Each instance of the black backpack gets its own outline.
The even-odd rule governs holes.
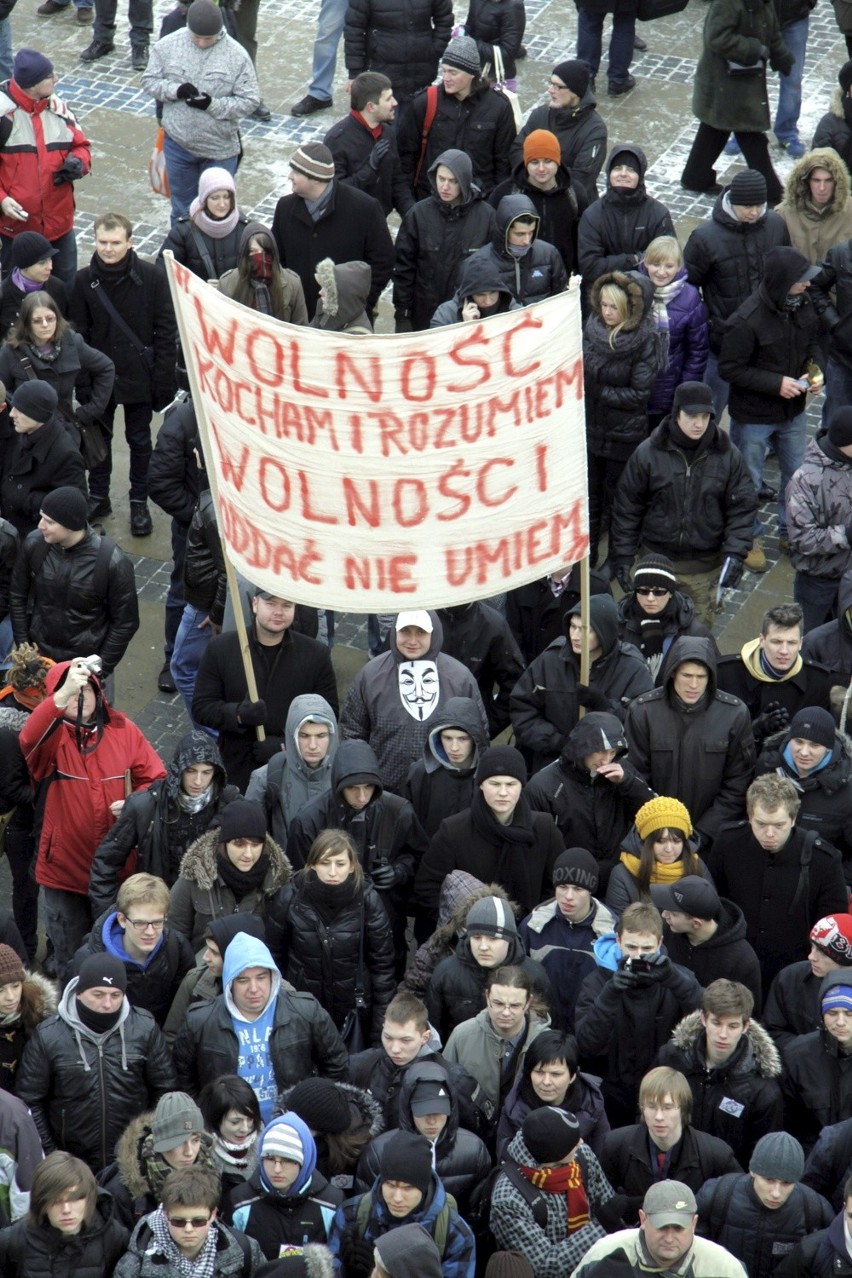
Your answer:
[[[536,1224],[541,1229],[546,1228],[548,1218],[546,1195],[543,1190],[532,1185],[522,1174],[517,1163],[508,1159],[493,1168],[485,1179],[472,1192],[466,1219],[476,1238],[476,1274],[481,1276],[489,1259],[499,1248],[491,1230],[490,1221],[491,1203],[496,1180],[503,1173],[530,1207]]]

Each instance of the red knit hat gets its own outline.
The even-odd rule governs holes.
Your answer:
[[[852,915],[843,913],[827,916],[819,920],[810,931],[810,939],[814,946],[842,966],[852,966]]]

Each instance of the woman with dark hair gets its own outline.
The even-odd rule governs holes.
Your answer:
[[[115,1217],[112,1198],[106,1191],[99,1191],[91,1170],[79,1159],[62,1150],[47,1155],[34,1171],[28,1215],[0,1232],[0,1271],[4,1278],[110,1278],[129,1241],[129,1232]]]
[[[259,1105],[255,1092],[245,1080],[236,1075],[222,1075],[204,1086],[198,1098],[199,1107],[204,1118],[206,1127],[213,1141],[212,1155],[222,1182],[222,1198],[224,1202],[230,1191],[249,1178],[256,1169],[258,1160],[258,1136],[263,1126]]]
[[[497,1155],[501,1158],[508,1143],[521,1128],[525,1117],[532,1110],[548,1106],[562,1109],[575,1115],[580,1126],[580,1134],[596,1155],[601,1158],[605,1139],[611,1128],[605,1111],[603,1094],[595,1078],[579,1071],[579,1051],[575,1037],[555,1030],[547,1030],[534,1039],[527,1050],[520,1075],[508,1095],[501,1111],[497,1133]]]
[[[46,978],[25,968],[19,955],[8,944],[0,943],[0,1087],[11,1093],[15,1093],[15,1077],[25,1045],[39,1024],[56,1012],[58,999],[55,988]]]
[[[619,917],[631,902],[654,900],[654,886],[671,884],[686,876],[699,875],[713,882],[709,871],[697,853],[697,844],[690,815],[686,807],[675,798],[658,796],[647,803],[637,812],[634,825],[624,840],[619,862],[610,874],[605,903]]]
[[[317,1170],[344,1190],[355,1192],[355,1169],[363,1152],[384,1127],[382,1108],[370,1092],[355,1085],[312,1076],[281,1092],[278,1104],[282,1112],[292,1111],[306,1123],[314,1138],[316,1146]]]
[[[342,830],[324,830],[315,838],[307,855],[305,867],[277,894],[268,911],[267,943],[283,975],[299,990],[313,994],[329,1013],[338,1029],[342,1029],[348,1015],[356,1006],[356,994],[362,989],[363,1032],[375,1046],[380,1040],[384,1012],[394,993],[394,947],[388,915],[373,885],[366,881],[353,839]]]
[[[294,271],[282,267],[277,246],[270,230],[258,222],[246,224],[240,243],[239,253],[236,267],[225,272],[219,280],[220,291],[226,296],[263,314],[298,325],[307,325],[309,319],[301,280]]]
[[[111,359],[85,342],[64,317],[55,299],[47,291],[39,290],[27,295],[0,351],[0,376],[9,396],[23,383],[35,379],[47,382],[56,390],[59,400],[58,413],[65,423],[74,429],[76,421],[91,422],[101,417],[105,411],[113,388],[115,369]],[[72,428],[76,443],[79,434]]]

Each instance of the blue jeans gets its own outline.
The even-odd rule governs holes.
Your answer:
[[[8,18],[0,19],[0,76],[3,80],[10,79],[13,74],[13,59],[11,26]]]
[[[212,636],[212,632],[209,625],[199,629],[199,623],[205,620],[208,614],[188,604],[184,608],[183,615],[175,638],[170,667],[172,677],[184,701],[188,716],[192,719],[191,710],[197,671],[202,656]],[[206,732],[215,738],[219,735],[210,729],[194,723],[194,727]]]
[[[777,140],[783,143],[797,140],[802,98],[802,82],[809,27],[809,18],[805,17],[782,27],[781,34],[785,44],[794,58],[794,64],[789,75],[779,75],[779,94],[773,129]]]
[[[703,380],[711,389],[717,426],[721,420],[721,416],[728,403],[730,388],[729,383],[720,376],[718,370],[718,355],[711,350],[708,355],[708,359],[704,374]]]
[[[794,580],[794,599],[803,608],[803,628],[805,634],[828,621],[835,620],[837,613],[837,602],[839,583],[838,579],[815,577],[805,572],[797,571]]]
[[[616,83],[624,83],[627,79],[632,58],[635,33],[635,13],[625,15],[616,13],[612,18],[612,30],[609,47],[608,80]],[[577,57],[589,63],[593,77],[597,75],[602,55],[602,29],[605,16],[580,7],[578,17]]]
[[[321,0],[320,8],[314,45],[311,78],[308,93],[317,99],[330,100],[333,96],[333,84],[336,67],[337,52],[344,25],[349,0]]]
[[[188,216],[190,204],[197,194],[200,176],[209,167],[222,167],[232,175],[236,175],[238,155],[224,158],[201,158],[192,154],[166,135],[164,139],[163,151],[166,164],[171,200],[171,222],[173,226],[181,216]]]
[[[731,422],[730,439],[740,450],[756,489],[761,488],[763,466],[769,443],[773,443],[778,458],[780,470],[780,483],[778,497],[778,517],[779,535],[786,538],[786,515],[784,501],[787,486],[794,472],[801,464],[807,437],[806,422],[806,412],[802,411],[792,420],[782,423],[767,424]],[[765,529],[756,514],[754,530],[755,535],[762,535]]]

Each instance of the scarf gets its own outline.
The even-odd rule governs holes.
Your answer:
[[[215,219],[211,217],[204,206],[198,204],[197,196],[190,206],[190,219],[200,232],[213,239],[224,239],[235,230],[239,219],[239,211],[235,202],[232,210],[223,219]]]
[[[799,673],[803,665],[803,659],[800,652],[792,666],[788,671],[778,671],[764,658],[764,653],[759,644],[759,639],[754,639],[749,641],[742,647],[740,656],[749,674],[760,682],[781,682],[789,680]]]
[[[379,140],[382,134],[383,125],[379,124],[375,126],[371,126],[360,111],[352,109],[350,113],[354,119],[366,129],[371,135],[375,141]]]
[[[236,1172],[250,1174],[257,1162],[257,1145],[259,1132],[256,1130],[247,1137],[244,1142],[238,1143],[227,1141],[218,1133],[214,1135],[214,1158],[227,1169],[232,1169]]]
[[[159,1203],[161,1197],[161,1193],[165,1179],[173,1169],[161,1153],[155,1152],[153,1148],[153,1134],[149,1128],[142,1139],[139,1155],[139,1160],[152,1194]],[[211,1150],[211,1143],[203,1136],[197,1157],[193,1166],[204,1170],[218,1171]]]
[[[683,877],[684,871],[683,859],[679,859],[669,865],[655,860],[650,877],[650,884],[670,884],[678,881]],[[623,850],[619,859],[634,879],[638,879],[640,863],[640,857]]]
[[[685,273],[674,278],[667,284],[659,287],[655,287],[652,302],[652,309],[658,330],[668,332],[670,325],[668,311],[668,306],[682,291],[687,279]]]
[[[267,284],[271,283],[273,266],[272,253],[261,250],[249,252],[252,275],[252,281]]]
[[[54,362],[60,353],[60,346],[51,343],[41,346],[39,346],[32,342],[22,344],[23,350],[29,352],[30,356],[34,356],[43,363],[50,364]]]
[[[93,257],[91,265],[94,274],[110,283],[119,281],[122,277],[129,273],[133,263],[133,252],[129,251],[119,263],[105,263],[96,253]]]
[[[210,1225],[205,1243],[198,1255],[193,1261],[185,1257],[175,1243],[170,1233],[164,1209],[161,1205],[148,1219],[154,1238],[156,1248],[166,1259],[171,1272],[179,1278],[214,1278],[218,1235],[218,1228],[215,1221]]]
[[[270,858],[268,853],[264,851],[251,869],[243,871],[234,866],[225,853],[217,856],[217,869],[219,876],[225,884],[234,894],[236,900],[240,901],[250,893],[260,889],[270,868]]]
[[[190,796],[180,787],[176,796],[178,806],[182,811],[195,815],[202,811],[212,800],[214,792],[214,783],[212,783],[200,794],[196,796]]]
[[[354,902],[358,893],[358,886],[355,881],[354,875],[350,875],[344,882],[337,884],[326,884],[321,882],[313,869],[308,869],[300,878],[299,888],[306,901],[314,907],[324,923],[329,924],[345,909]]]
[[[21,292],[26,294],[44,288],[44,285],[35,282],[24,276],[19,268],[15,268],[11,274],[11,279],[14,286]]]
[[[472,798],[470,811],[473,826],[477,833],[488,842],[504,851],[507,844],[517,847],[530,847],[536,842],[532,824],[532,811],[528,800],[522,791],[510,824],[503,825],[488,806],[481,791],[477,788]],[[497,881],[503,881],[497,876]]]
[[[590,1223],[589,1203],[579,1164],[575,1159],[567,1164],[551,1168],[528,1167],[522,1164],[518,1164],[519,1170],[527,1181],[549,1193],[565,1195],[566,1201],[566,1234],[571,1235]]]

